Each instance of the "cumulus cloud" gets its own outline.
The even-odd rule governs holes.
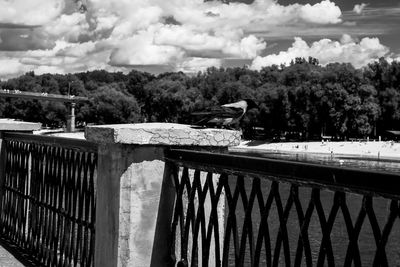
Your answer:
[[[98,69],[105,69],[111,71],[120,71],[126,69],[122,67],[116,68],[107,64],[107,62],[110,56],[110,51],[105,50],[101,44],[96,46],[93,42],[81,43],[70,43],[63,41],[57,41],[55,47],[51,49],[45,49],[14,52],[13,53],[0,51],[0,79],[6,79],[11,78],[22,74],[29,71],[33,71],[37,74],[50,73],[59,73],[63,74]]]
[[[188,58],[177,66],[177,71],[182,71],[188,73],[195,73],[199,71],[205,71],[208,67],[212,67],[212,66],[216,67],[220,67],[222,63],[220,59],[210,58],[198,58],[194,57],[192,58]]]
[[[0,34],[3,41],[0,48],[12,50],[11,40],[18,40],[19,46],[14,46],[17,51],[12,59],[14,71],[0,72],[0,78],[7,76],[12,72],[17,75],[26,70],[72,72],[101,68],[112,70],[123,70],[138,66],[169,66],[173,70],[181,70],[192,72],[196,69],[201,70],[212,65],[221,66],[224,59],[259,60],[267,45],[265,40],[252,32],[273,30],[277,25],[295,27],[300,24],[302,27],[338,24],[342,23],[342,11],[333,1],[323,0],[313,5],[303,4],[280,5],[277,0],[256,0],[249,4],[233,2],[228,5],[219,1],[189,0],[94,0],[86,1],[88,11],[84,14],[78,13],[72,1],[62,0],[0,0],[0,23],[31,25],[40,25],[34,29],[16,30],[12,33]],[[0,53],[0,59],[6,59]]]
[[[56,55],[59,56],[73,57],[80,58],[85,56],[88,55],[96,50],[96,43],[92,41],[71,45],[69,45],[63,48],[57,49]]]
[[[164,64],[177,65],[186,57],[221,58],[231,58],[252,59],[258,56],[266,47],[266,41],[253,35],[245,34],[250,27],[266,27],[280,23],[294,23],[300,21],[313,24],[333,24],[341,22],[341,9],[329,0],[325,0],[313,5],[301,5],[297,4],[284,6],[272,0],[256,0],[251,4],[237,3],[223,4],[218,1],[205,2],[198,0],[172,0],[168,2],[157,0],[121,2],[116,0],[108,1],[94,0],[92,4],[95,8],[92,16],[95,30],[110,29],[109,38],[118,42],[111,55],[110,60],[111,65],[127,65]],[[166,17],[173,18],[174,24],[162,24]],[[127,10],[137,10],[133,14]]]
[[[321,2],[314,5],[306,4],[300,8],[300,17],[307,21],[315,23],[324,24],[335,24],[341,22],[341,13],[342,15],[340,8],[333,2],[328,1],[330,0],[326,0]]]
[[[80,36],[84,34],[89,34],[89,25],[86,19],[85,14],[79,13],[73,13],[68,15],[67,14],[63,14],[56,19],[47,24],[43,29],[46,33],[57,38],[61,36],[65,40],[73,42],[77,42]]]
[[[64,0],[31,0],[27,1],[23,0],[0,0],[0,23],[18,24],[29,25],[42,25],[47,23],[54,19],[61,14],[64,7]]]
[[[156,64],[165,65],[181,59],[184,55],[184,53],[182,49],[178,47],[170,45],[158,45],[154,43],[154,33],[157,27],[149,27],[149,29],[141,31],[131,37],[124,39],[124,42],[114,44],[114,48],[110,58],[110,63],[113,65],[154,65]]]
[[[302,38],[296,37],[294,42],[290,48],[286,51],[282,51],[277,54],[268,55],[264,57],[258,56],[252,63],[252,69],[260,69],[264,66],[277,65],[283,64],[288,65],[291,61],[297,57],[302,57],[306,58],[311,57],[317,58],[322,65],[334,62],[352,63],[357,68],[364,66],[373,61],[388,55],[389,49],[385,46],[381,44],[379,38],[370,38],[366,37],[357,42],[351,37],[347,35],[342,36],[341,41],[336,41],[328,39],[324,39],[314,42],[309,46]]]
[[[15,74],[22,73],[29,71],[29,67],[19,62],[19,60],[15,58],[7,57],[2,56],[1,58],[0,56],[0,77],[6,78],[13,77]]]
[[[178,25],[162,25],[154,34],[154,44],[159,45],[166,45],[178,47],[188,51],[218,51],[221,57],[253,58],[266,47],[266,43],[253,35],[242,37],[242,34],[232,34],[231,36],[221,35],[212,35],[209,33],[200,32],[189,27]]]
[[[362,14],[363,11],[367,5],[368,4],[362,3],[360,4],[356,4],[353,9],[353,11],[357,14]]]

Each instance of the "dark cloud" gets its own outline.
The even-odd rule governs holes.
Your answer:
[[[188,57],[192,57],[209,58],[224,58],[228,56],[233,56],[231,55],[226,55],[222,53],[221,54],[221,50],[207,50],[203,49],[205,50],[186,50],[186,54]]]
[[[163,23],[169,25],[182,25],[182,23],[180,23],[180,22],[176,20],[174,16],[168,16],[163,19],[164,20]]]
[[[55,43],[47,38],[45,34],[41,33],[40,31],[36,31],[32,29],[2,29],[0,32],[0,39],[2,40],[0,43],[0,51],[22,51],[44,49],[48,49],[54,47]]]
[[[41,26],[36,26],[20,24],[5,23],[1,23],[0,21],[0,29],[32,29],[40,27]]]
[[[222,66],[225,67],[242,67],[246,65],[250,65],[252,61],[253,60],[245,59],[226,59],[222,60]]]

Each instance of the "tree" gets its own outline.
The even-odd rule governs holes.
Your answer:
[[[238,81],[230,81],[223,84],[216,93],[216,96],[220,104],[232,103],[241,99],[249,98],[253,98],[254,93],[252,89],[244,85],[242,82]]]
[[[146,84],[145,89],[147,93],[143,108],[143,114],[146,114],[148,121],[167,122],[178,122],[179,117],[183,102],[182,96],[186,94],[182,92],[186,90],[185,84],[181,81],[177,80],[169,80],[168,78],[164,78]]]
[[[144,101],[146,97],[145,85],[151,81],[155,79],[156,78],[152,75],[148,73],[144,73],[133,70],[127,76],[128,80],[126,85],[127,89],[127,91],[140,101]]]
[[[288,91],[287,87],[271,83],[270,84],[266,84],[256,89],[255,97],[259,102],[259,110],[258,121],[259,125],[263,127],[267,135],[272,136],[276,135],[280,136],[284,131],[288,130],[289,123],[290,117],[290,104],[288,96]]]
[[[396,129],[400,123],[400,90],[390,87],[380,92],[379,98],[382,115],[380,118],[381,126],[381,132],[388,129]]]
[[[400,63],[394,61],[390,63],[382,59],[363,69],[356,69],[350,64],[334,63],[322,67],[315,58],[295,58],[290,66],[269,66],[257,71],[245,67],[237,68],[210,68],[191,77],[181,72],[168,72],[156,76],[134,70],[127,74],[100,70],[65,75],[57,74],[49,74],[37,75],[32,72],[7,81],[0,82],[2,89],[67,94],[88,96],[90,103],[77,105],[77,122],[110,123],[145,121],[191,123],[190,113],[210,106],[223,104],[245,98],[255,99],[259,103],[260,109],[251,111],[242,121],[242,128],[251,130],[255,126],[262,126],[269,136],[277,136],[289,131],[301,133],[306,137],[318,136],[322,133],[339,137],[363,137],[373,134],[375,128],[380,135],[385,129],[398,129],[400,124]],[[15,99],[2,99],[0,103],[0,115],[9,117],[40,122],[57,127],[65,123],[67,108],[65,104]]]
[[[101,86],[92,96],[89,103],[82,106],[79,113],[77,115],[77,120],[88,122],[94,122],[100,124],[131,123],[138,122],[141,120],[140,112],[140,108],[135,98],[132,96],[125,94],[118,88],[118,84],[113,83],[113,84]]]

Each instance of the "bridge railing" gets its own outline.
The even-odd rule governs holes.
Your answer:
[[[1,173],[0,232],[2,240],[17,248],[20,254],[28,255],[27,259],[40,266],[93,266],[94,260],[96,175],[97,163],[97,145],[86,141],[28,134],[4,133],[2,137],[0,169]]]
[[[273,159],[177,149],[170,149],[166,156],[169,173],[166,177],[175,189],[175,200],[171,217],[170,261],[186,266],[359,266],[397,266],[400,260],[398,242],[400,215],[399,209],[400,189],[397,185],[400,175],[356,169],[348,169],[323,165]]]
[[[0,170],[0,236],[43,266],[211,266],[399,266],[400,219],[398,174],[349,169],[313,164],[228,154],[227,147],[239,144],[240,134],[234,131],[215,129],[198,129],[183,125],[147,123],[149,124],[92,126],[86,129],[86,141],[8,133],[3,135]]]

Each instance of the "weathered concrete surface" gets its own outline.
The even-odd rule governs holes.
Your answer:
[[[157,212],[164,168],[164,164],[161,160],[163,149],[154,147],[104,144],[99,146],[99,152],[97,186],[96,221],[95,266],[119,266],[123,267],[134,266],[149,266],[151,254],[151,246],[153,242]]]
[[[161,192],[162,179],[164,171],[164,162],[157,160],[147,161],[131,164],[121,177],[119,219],[119,237],[118,266],[149,266],[153,244],[159,200]]]
[[[100,143],[121,144],[154,145],[183,146],[235,146],[240,144],[240,132],[231,130],[219,129],[197,128],[193,128],[189,125],[169,123],[143,123],[139,124],[120,124],[114,125],[88,126],[86,129],[85,136],[87,140]]]
[[[41,128],[41,124],[40,123],[26,122],[22,121],[18,121],[11,119],[0,119],[0,131],[33,131],[38,130]]]
[[[14,256],[5,249],[4,248],[0,246],[0,266],[9,267],[24,267],[24,265],[17,260]]]
[[[121,267],[136,266],[166,266],[166,260],[170,257],[167,239],[174,205],[175,193],[171,174],[163,161],[164,157],[164,151],[170,146],[198,147],[202,146],[206,149],[217,148],[227,149],[228,146],[238,145],[240,141],[240,133],[236,131],[217,129],[196,129],[186,125],[163,123],[146,123],[144,124],[135,124],[92,126],[86,128],[85,135],[87,140],[99,143],[98,175],[97,180],[98,184],[96,210],[96,225],[95,266],[117,266]],[[224,226],[224,201],[218,207],[219,224]],[[210,217],[211,203],[207,198],[205,205],[205,211],[206,217]],[[203,184],[205,180],[204,173],[202,179]],[[222,227],[219,234],[223,236]],[[219,178],[215,177],[215,185]]]

